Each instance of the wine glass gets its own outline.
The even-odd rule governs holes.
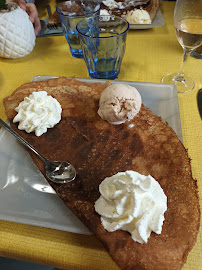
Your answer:
[[[188,92],[194,89],[195,85],[194,81],[189,77],[184,74],[184,67],[191,52],[202,44],[202,0],[177,0],[176,3],[174,13],[174,24],[177,38],[179,42],[183,49],[183,55],[181,64],[180,69],[178,73],[173,73],[166,75],[161,79],[163,83],[175,84],[179,93],[183,93]]]

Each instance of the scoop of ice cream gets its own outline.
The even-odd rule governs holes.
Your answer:
[[[151,24],[151,19],[149,14],[146,10],[140,9],[134,9],[136,10],[131,10],[131,11],[127,13],[126,18],[126,19],[129,23],[130,24]]]
[[[113,84],[109,86],[102,92],[102,93],[100,97],[98,115],[104,120],[105,120],[111,124],[115,124],[116,125],[124,123],[127,121],[131,120],[139,111],[141,107],[142,101],[141,102],[141,97],[137,89],[131,86],[123,84]]]

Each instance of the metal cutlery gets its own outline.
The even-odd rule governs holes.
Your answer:
[[[201,119],[202,119],[202,88],[200,89],[199,90],[197,96],[197,100],[198,108]]]
[[[30,150],[32,151],[44,162],[46,175],[48,179],[58,184],[68,183],[69,182],[75,180],[76,176],[76,171],[74,167],[69,163],[64,161],[52,161],[48,160],[40,153],[30,144],[23,138],[17,133],[8,125],[0,118],[0,125],[2,126],[9,132],[25,146]]]
[[[48,22],[48,24],[46,25],[49,30],[55,29],[59,28],[57,26],[57,24]],[[46,7],[48,14],[48,18],[49,20],[52,15],[52,13],[50,5],[47,5]]]

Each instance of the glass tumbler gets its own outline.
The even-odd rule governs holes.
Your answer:
[[[56,8],[57,13],[58,13],[62,28],[69,46],[72,56],[79,58],[83,58],[83,55],[78,35],[76,28],[76,26],[78,22],[86,17],[90,16],[99,15],[100,11],[100,3],[96,1],[90,0],[86,0],[81,1],[77,0],[69,0],[71,1],[66,1],[59,4]]]
[[[117,78],[120,71],[122,60],[125,52],[127,32],[128,32],[129,26],[128,22],[124,19],[120,17],[111,15],[98,16],[90,17],[84,19],[77,24],[77,30],[79,34],[81,44],[83,51],[84,58],[89,74],[90,78],[107,79],[113,79]]]

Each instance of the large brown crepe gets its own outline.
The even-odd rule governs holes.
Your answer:
[[[111,9],[102,2],[101,5],[101,9],[105,9],[108,10],[109,13],[118,16],[122,16],[129,12],[129,11],[137,9],[142,9],[146,10],[149,14],[151,19],[151,21],[153,21],[159,9],[160,1],[161,0],[131,0],[133,1],[125,0],[114,0],[117,2],[123,2],[123,6],[125,3],[125,8],[120,9],[116,8],[111,8]]]
[[[66,160],[73,164],[77,171],[76,181],[66,184],[56,184],[49,182],[63,201],[102,242],[114,260],[121,269],[128,270],[179,270],[186,260],[188,253],[195,244],[199,227],[200,212],[198,194],[196,181],[192,177],[190,162],[187,152],[172,129],[158,117],[142,105],[140,112],[134,119],[121,125],[110,125],[99,117],[97,113],[100,93],[107,86],[99,84],[88,84],[79,82],[74,79],[59,78],[47,81],[27,83],[18,88],[13,94],[4,100],[5,109],[12,126],[18,133],[50,160]],[[94,203],[100,196],[98,186],[104,178],[125,170],[134,170],[145,175],[151,174],[160,184],[167,196],[168,202],[168,209],[165,214],[165,219],[161,235],[152,233],[147,244],[140,244],[132,240],[129,233],[123,231],[107,232],[101,224],[100,217],[94,210]],[[61,122],[40,137],[18,130],[17,125],[12,123],[15,113],[14,108],[27,96],[33,91],[40,91],[45,90],[59,101],[63,109]],[[31,154],[34,161],[44,174],[44,167],[40,160],[33,154]]]

